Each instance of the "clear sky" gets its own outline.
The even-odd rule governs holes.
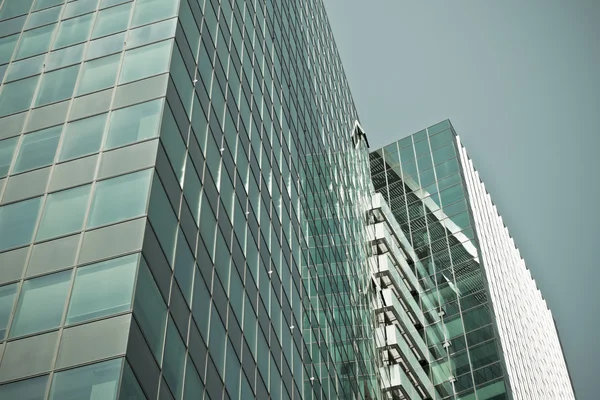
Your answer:
[[[475,164],[555,316],[579,400],[598,399],[598,372],[600,368],[600,250],[600,0],[520,0],[486,1],[324,0],[361,120],[373,150],[447,118],[451,120]]]

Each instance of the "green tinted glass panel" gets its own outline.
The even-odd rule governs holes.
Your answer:
[[[135,254],[79,268],[78,267],[75,279],[66,322],[71,323],[77,323],[130,310],[132,303],[133,288],[138,264],[139,255]]]
[[[435,168],[438,179],[444,178],[453,174],[457,174],[459,171],[459,164],[457,159],[455,158],[449,160],[435,166]]]
[[[0,9],[0,20],[11,18],[23,14],[27,14],[30,10],[33,0],[5,0]]]
[[[434,149],[447,145],[453,142],[454,140],[454,136],[451,130],[447,130],[430,137],[431,148]]]
[[[58,34],[53,46],[54,49],[69,46],[86,41],[88,39],[94,18],[94,14],[89,14],[67,20],[62,21],[60,24]]]
[[[175,34],[175,30],[177,26],[177,19],[172,19],[144,26],[130,31],[127,43],[128,48],[138,47],[139,46],[157,41],[173,37]]]
[[[7,139],[0,141],[0,178],[5,177],[8,173],[14,154],[17,142],[18,142],[18,137]]]
[[[146,170],[126,175],[102,181],[97,183],[93,198],[90,214],[88,221],[88,228],[113,223],[143,215],[146,213],[147,202],[151,177],[151,170]]]
[[[60,155],[58,161],[63,161],[87,155],[96,153],[100,150],[104,129],[106,124],[107,114],[104,114],[72,122],[67,124]]]
[[[74,66],[65,68],[44,74],[43,76],[35,103],[36,106],[39,106],[71,98],[76,82],[79,68],[79,64]]]
[[[138,26],[147,24],[152,22],[169,18],[177,15],[179,0],[137,0],[133,15],[132,26]]]
[[[25,281],[21,291],[13,323],[11,329],[10,336],[13,337],[34,333],[58,327],[60,325],[69,288],[72,270],[66,271]]]
[[[38,168],[49,165],[53,162],[60,137],[63,125],[28,134],[24,136],[22,141],[16,161],[13,169],[13,173],[17,173],[32,169]]]
[[[82,229],[85,215],[87,209],[91,186],[88,185],[80,187],[50,194],[46,202],[42,216],[41,222],[36,237],[37,240],[43,240],[79,231]]]
[[[113,35],[95,40],[90,42],[88,50],[86,55],[86,59],[91,59],[101,57],[105,55],[122,51],[125,42],[126,34],[125,32]]]
[[[27,244],[31,242],[41,203],[40,197],[0,207],[0,252],[11,248]]]
[[[62,10],[62,7],[55,7],[36,12],[30,15],[30,16],[25,27],[25,30],[31,29],[51,23],[53,23],[57,21]]]
[[[34,76],[34,77],[21,80],[6,84],[1,87],[0,94],[0,116],[11,114],[29,109],[32,101],[32,98],[38,82],[39,76]]]
[[[157,136],[163,101],[161,98],[153,101],[140,104],[130,107],[120,109],[112,113],[108,135],[105,145],[105,149],[109,149],[121,146]]]
[[[59,372],[55,374],[52,381],[49,399],[52,400],[75,399],[90,399],[114,400],[117,398],[118,386],[123,358],[116,359]]]
[[[44,65],[44,61],[45,55],[30,58],[20,61],[11,63],[9,68],[6,74],[6,82],[12,81],[39,74],[41,73]]]
[[[33,9],[34,10],[40,10],[46,8],[55,6],[64,3],[65,0],[37,0]]]
[[[16,35],[10,36],[4,38],[0,38],[0,64],[8,63],[11,58],[20,35]]]
[[[117,76],[120,58],[120,54],[97,59],[84,63],[77,91],[77,95],[80,95],[108,88],[114,86]]]
[[[56,26],[56,23],[25,32],[22,36],[17,49],[15,58],[18,59],[25,58],[48,51],[53,36],[52,34]]]
[[[48,375],[38,377],[2,385],[0,387],[0,398],[5,399],[39,400],[44,400],[48,379]]]
[[[51,52],[47,59],[46,64],[45,70],[48,71],[60,68],[78,63],[82,61],[85,48],[85,44],[79,44],[81,45],[72,46],[62,49]]]
[[[10,315],[13,309],[16,297],[17,291],[17,284],[13,284],[0,287],[0,340],[4,339],[6,335],[6,331]],[[2,393],[0,389],[0,394]]]
[[[126,83],[169,71],[170,54],[173,41],[169,40],[127,51],[124,56],[123,65],[119,81],[120,84]]]
[[[113,34],[127,29],[132,3],[128,3],[119,6],[105,9],[99,12],[93,29],[92,38],[96,38]]]

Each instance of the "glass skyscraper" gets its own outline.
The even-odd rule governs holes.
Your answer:
[[[549,311],[537,325],[516,324],[543,305],[520,279],[527,274],[493,219],[493,209],[447,122],[369,154],[365,132],[360,124],[321,0],[0,0],[0,399],[150,399],[446,399],[537,398],[532,385],[556,367],[561,381],[568,377]],[[536,354],[529,354],[526,339],[549,336]],[[490,276],[502,275],[508,267],[511,278],[492,283]],[[547,383],[538,390],[560,390]]]

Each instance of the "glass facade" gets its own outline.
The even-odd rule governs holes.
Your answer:
[[[0,398],[47,399],[222,399],[251,398],[296,399],[379,398],[368,285],[364,213],[371,194],[366,141],[355,139],[357,116],[321,1],[295,2],[227,0],[4,0],[0,2],[0,333]]]
[[[478,246],[456,145],[449,124],[434,127],[370,154],[321,1],[225,0],[0,0],[0,398],[39,399],[377,399],[395,396],[390,372],[403,379],[405,398],[500,399],[509,388],[477,250]],[[411,340],[399,335],[395,346],[412,368],[408,374],[381,357],[380,332],[394,334],[401,321]],[[397,242],[386,251],[405,255],[384,256],[375,232],[382,217]],[[395,287],[393,294],[404,300],[390,310],[381,286],[409,279],[411,283]],[[397,268],[383,271],[385,256]],[[374,190],[383,195],[375,207]]]

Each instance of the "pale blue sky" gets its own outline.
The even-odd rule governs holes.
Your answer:
[[[475,164],[555,316],[579,400],[598,399],[597,373],[600,369],[600,290],[599,240],[600,210],[600,0],[411,1],[397,0],[324,0],[361,120],[374,149],[447,118],[451,120]]]

